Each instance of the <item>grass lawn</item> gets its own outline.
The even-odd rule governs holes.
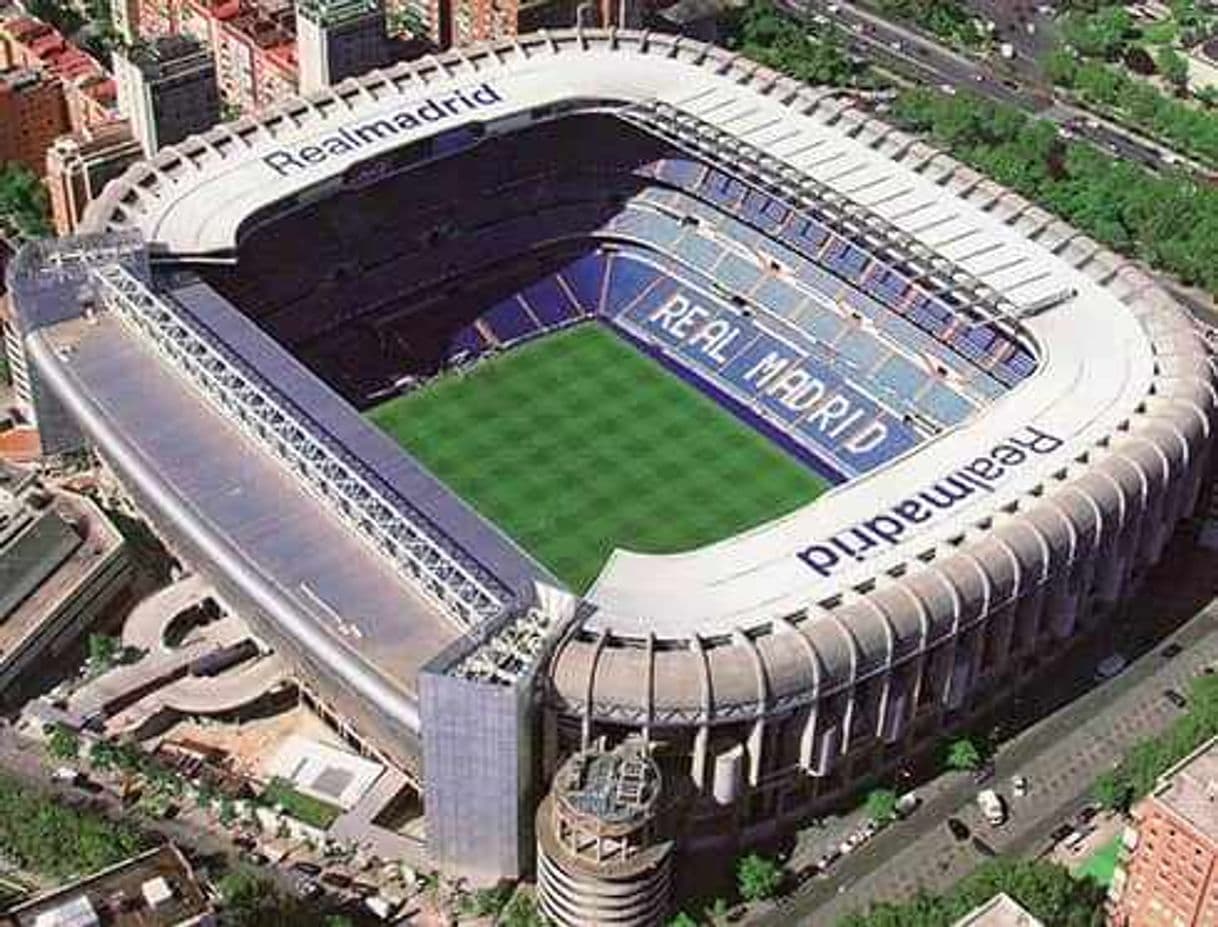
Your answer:
[[[287,815],[321,830],[326,830],[342,812],[340,808],[295,790],[287,781],[274,777],[262,793],[262,798],[272,805],[282,808]]]
[[[599,325],[586,324],[533,342],[481,364],[468,373],[451,375],[416,393],[391,400],[369,411],[369,416],[448,485],[579,593],[590,585],[615,547],[654,553],[675,552],[721,539],[787,512],[817,497],[828,485],[826,481],[706,397]]]
[[[1080,877],[1090,878],[1104,886],[1108,886],[1111,882],[1114,870],[1116,866],[1121,843],[1121,836],[1119,833],[1095,851],[1084,861],[1075,874]]]

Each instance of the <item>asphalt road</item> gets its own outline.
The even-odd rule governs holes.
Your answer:
[[[758,925],[832,925],[844,914],[878,900],[900,900],[921,889],[947,889],[983,861],[984,855],[971,841],[957,842],[946,829],[946,817],[958,816],[985,845],[1004,855],[1035,856],[1049,847],[1049,832],[1086,805],[1094,778],[1114,765],[1132,744],[1165,728],[1181,712],[1162,695],[1166,688],[1186,692],[1189,679],[1218,660],[1218,599],[1210,603],[1164,639],[1158,640],[1116,678],[1088,690],[1002,746],[995,757],[996,775],[991,785],[1004,793],[1012,814],[1008,824],[994,829],[982,821],[974,802],[978,786],[965,774],[947,774],[922,793],[932,796],[909,819],[897,823],[834,865],[828,878],[811,880],[751,921]],[[1185,608],[1192,612],[1196,598],[1212,595],[1211,580],[1199,574],[1215,575],[1218,556],[1180,547],[1180,567],[1161,572],[1151,590],[1132,606],[1126,620],[1115,620],[1076,665],[1081,675],[1089,673],[1096,655],[1129,646],[1127,656],[1157,640],[1156,623]],[[1030,795],[1019,800],[1010,795],[1009,780],[1017,772],[1030,780]],[[1168,641],[1178,642],[1184,651],[1170,660],[1161,654]],[[1136,645],[1131,638],[1141,632],[1145,641]],[[1065,689],[1052,698],[1069,699]]]

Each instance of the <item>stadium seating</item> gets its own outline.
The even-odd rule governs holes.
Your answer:
[[[489,141],[429,166],[428,183],[420,187],[408,172],[295,209],[288,217],[245,230],[238,269],[208,268],[205,272],[217,287],[358,404],[411,375],[424,376],[594,315],[611,322],[637,341],[655,337],[639,325],[636,312],[693,294],[746,320],[756,339],[773,339],[898,437],[888,450],[955,424],[1035,371],[1035,356],[1003,331],[913,283],[908,268],[892,265],[829,224],[816,208],[788,204],[606,116],[586,117],[576,129],[562,120]],[[719,377],[716,382],[680,352],[666,360],[690,365],[711,392],[741,396],[740,383]],[[754,396],[755,412],[811,447],[817,442]],[[843,462],[834,463],[843,471],[870,467],[875,461]],[[566,154],[560,163],[549,155],[560,144]]]

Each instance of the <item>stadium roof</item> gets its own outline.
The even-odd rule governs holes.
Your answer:
[[[723,133],[721,158],[730,165],[733,139],[765,152],[796,176],[806,176],[847,204],[859,204],[946,261],[950,272],[960,272],[996,292],[1041,354],[1038,373],[977,416],[882,469],[837,489],[804,509],[721,543],[670,557],[616,552],[587,597],[601,609],[586,625],[620,633],[672,637],[733,632],[873,583],[876,575],[999,523],[1053,480],[1063,480],[1097,456],[1133,415],[1152,407],[1155,377],[1171,376],[1172,340],[1185,336],[1187,322],[1138,270],[1115,265],[1091,241],[980,177],[939,159],[935,151],[832,98],[719,49],[673,36],[564,31],[394,67],[186,141],[129,170],[94,203],[85,221],[94,228],[138,228],[157,254],[231,259],[244,224],[340,178],[346,169],[422,137],[477,120],[506,118],[573,101],[662,106],[670,114],[687,114]]]

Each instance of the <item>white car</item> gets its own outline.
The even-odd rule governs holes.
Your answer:
[[[1022,775],[1016,775],[1011,777],[1012,793],[1015,797],[1025,797],[1028,791],[1028,781],[1026,776]]]

